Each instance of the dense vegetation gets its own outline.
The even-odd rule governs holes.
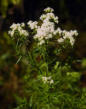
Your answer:
[[[17,101],[20,101],[20,105],[26,105],[26,109],[29,106],[30,109],[32,107],[34,102],[36,98],[34,99],[29,97],[30,91],[27,98],[26,96],[27,96],[26,92],[26,88],[31,87],[32,84],[35,87],[37,84],[37,90],[33,94],[38,92],[39,88],[40,87],[38,83],[34,84],[34,79],[36,79],[37,75],[37,69],[30,71],[29,65],[28,67],[28,62],[26,58],[26,51],[33,50],[33,44],[27,45],[26,50],[25,49],[26,44],[23,47],[23,51],[18,49],[16,55],[16,50],[15,45],[16,47],[16,42],[10,38],[7,32],[9,30],[9,26],[14,22],[16,23],[21,22],[19,23],[24,22],[26,23],[29,19],[32,20],[38,20],[39,16],[41,15],[42,11],[45,7],[49,6],[55,9],[55,14],[59,16],[60,26],[62,29],[66,29],[68,30],[77,28],[79,35],[76,39],[76,43],[74,44],[73,51],[71,51],[71,54],[72,60],[69,60],[67,65],[64,64],[68,55],[66,49],[61,52],[65,51],[65,53],[61,54],[58,59],[61,59],[58,61],[62,61],[56,63],[56,58],[55,61],[51,65],[49,64],[50,71],[54,73],[56,71],[51,71],[55,66],[55,64],[58,68],[59,71],[60,68],[64,70],[59,72],[69,73],[74,72],[74,75],[69,76],[71,77],[68,81],[71,88],[72,83],[74,82],[75,86],[75,88],[77,88],[81,89],[81,93],[76,91],[79,95],[80,98],[83,94],[83,97],[85,97],[85,88],[81,88],[85,86],[86,80],[85,76],[86,68],[85,64],[86,64],[85,58],[86,52],[85,45],[86,47],[86,39],[85,34],[86,22],[85,9],[86,11],[85,5],[85,1],[76,0],[57,0],[59,1],[53,0],[46,0],[41,1],[37,0],[30,0],[32,1],[26,0],[21,0],[23,1],[17,0],[8,0],[8,2],[4,0],[1,0],[0,3],[0,54],[0,99],[1,97],[0,108],[3,109],[11,109],[17,106]],[[55,54],[53,54],[55,45],[54,47],[53,43],[52,46],[47,48],[49,51],[48,53],[49,57],[48,57],[50,60],[50,57],[55,58],[56,56],[59,57]],[[68,75],[59,75],[63,77],[62,82],[63,86],[59,88],[59,92],[61,92],[61,90],[65,88],[63,83],[67,77],[69,77]],[[50,88],[50,93],[57,89],[53,90],[53,86],[47,87],[49,86],[45,86],[48,88],[47,90],[44,85],[42,88],[45,88],[44,93]],[[37,58],[38,64],[42,59],[43,61],[43,57],[39,55]],[[76,102],[79,102],[76,104],[80,104],[80,106],[86,106],[84,105],[85,103],[83,99],[83,103],[79,101],[80,99]],[[46,70],[47,64],[44,62],[42,70]],[[75,95],[73,99],[72,97],[71,100],[67,99],[68,100],[63,102],[72,102],[70,101],[76,99]],[[62,97],[60,101],[59,99],[59,103],[61,103],[63,99],[66,95],[64,94],[65,95],[61,95]],[[48,104],[52,107],[57,105],[54,99],[54,105]],[[26,76],[31,72],[36,72],[33,74],[29,76],[31,77]],[[32,79],[32,83],[28,83],[28,79]],[[56,75],[52,75],[52,79],[53,79],[57,76],[57,72]],[[71,79],[72,81],[74,77],[75,78],[77,82],[74,81],[69,82]],[[50,106],[46,106],[46,103],[42,103],[45,105],[45,109],[46,108]],[[30,98],[30,104],[26,104],[29,100]],[[18,96],[20,96],[20,98],[25,98],[23,99],[19,99]],[[77,75],[78,71],[81,75]],[[77,78],[73,76],[75,75],[78,76]],[[40,102],[40,97],[37,102]],[[45,95],[44,98],[48,99]],[[38,96],[40,96],[41,93],[40,92]],[[69,103],[68,107],[69,105],[70,107],[71,103]],[[53,52],[51,54],[50,50],[51,51]],[[74,102],[73,106],[75,106]],[[52,102],[51,99],[50,102]],[[64,92],[60,93],[61,94]]]

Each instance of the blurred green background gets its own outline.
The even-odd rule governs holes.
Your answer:
[[[55,14],[59,17],[59,25],[64,29],[70,30],[71,29],[77,29],[79,33],[79,35],[76,41],[75,48],[75,56],[79,59],[85,59],[86,57],[86,0],[30,0],[0,0],[0,109],[11,109],[16,105],[16,101],[14,97],[15,93],[22,95],[22,80],[23,74],[24,76],[27,71],[26,70],[25,60],[23,60],[17,64],[16,63],[18,59],[18,57],[15,52],[15,43],[8,35],[9,26],[14,22],[16,23],[21,22],[26,22],[29,20],[37,20],[42,13],[43,9],[49,6],[55,10]],[[78,70],[81,70],[81,64],[79,63],[73,65],[73,67]],[[85,78],[86,73],[85,75],[86,70],[82,71],[82,76],[83,74]],[[82,80],[84,79],[83,77],[81,82],[85,81],[83,82],[84,86],[86,85],[86,83],[85,85],[86,80]]]

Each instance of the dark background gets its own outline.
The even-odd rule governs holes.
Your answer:
[[[0,13],[0,23],[3,22],[2,30],[3,29],[7,28],[5,27],[9,25],[4,25],[7,24],[8,24],[12,22],[21,22],[25,21],[23,22],[30,20],[28,19],[36,20],[38,19],[42,12],[44,8],[48,7],[48,6],[53,8],[55,10],[55,14],[58,16],[59,16],[60,21],[63,25],[63,23],[71,22],[78,28],[83,31],[85,31],[86,27],[85,24],[86,26],[86,14],[85,16],[86,10],[86,0],[80,1],[82,0],[30,0],[32,1],[28,0],[22,0],[21,5],[15,5],[10,3],[9,5],[8,3],[8,9],[6,11],[6,17],[3,19],[2,13]],[[9,19],[9,23],[8,21]]]
[[[55,10],[55,16],[56,14],[59,18],[59,26],[61,26],[63,30],[64,29],[70,30],[71,29],[77,29],[79,33],[79,35],[76,41],[75,48],[75,53],[77,58],[81,59],[86,58],[86,0],[23,0],[18,3],[19,4],[11,2],[13,0],[0,0],[0,101],[0,109],[11,109],[15,106],[16,102],[15,98],[14,97],[15,93],[20,94],[21,96],[22,92],[21,90],[22,82],[22,78],[26,71],[26,65],[21,62],[20,61],[18,65],[15,64],[18,58],[16,55],[15,50],[15,44],[13,40],[8,36],[7,32],[9,29],[9,27],[13,22],[18,23],[22,22],[26,22],[30,20],[36,20],[39,18],[43,11],[43,9],[49,6]],[[74,67],[78,70],[82,69],[80,68],[82,67],[78,64]]]

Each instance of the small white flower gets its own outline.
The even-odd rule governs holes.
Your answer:
[[[20,35],[28,36],[30,34],[25,30],[21,30]]]
[[[10,31],[12,30],[8,31],[8,33],[12,38],[14,34],[14,31]]]
[[[51,77],[51,76],[48,77],[44,76],[43,78],[42,76],[42,80],[44,83],[53,84],[54,82],[54,81]]]
[[[49,39],[53,37],[52,34],[49,34],[48,39],[49,37]]]
[[[54,10],[52,8],[48,7],[43,10],[46,12],[53,12]]]
[[[42,81],[45,83],[47,83],[47,77],[42,77]]]
[[[52,80],[51,79],[50,84],[53,84],[55,82]]]
[[[18,22],[17,24],[13,23],[10,27],[11,30],[7,33],[12,37],[14,36],[16,29],[21,37],[22,35],[27,36],[29,35],[27,31],[22,28],[26,25],[23,23],[19,24]]]
[[[21,23],[21,27],[25,27],[25,23]]]
[[[13,23],[10,27],[11,29],[15,29],[19,26],[20,26],[19,22],[18,24]]]
[[[60,29],[59,27],[54,31],[54,35],[58,34],[61,35],[62,33],[61,27]]]
[[[55,13],[49,12],[51,13],[47,13],[40,16],[40,20],[44,21],[43,22],[47,21],[47,22],[51,19],[53,19],[54,22],[58,24],[58,17],[53,14]]]
[[[36,29],[37,27],[38,22],[36,21],[32,22],[34,21],[30,21],[27,23],[30,28],[32,29]]]
[[[42,14],[40,17],[40,20],[44,20],[46,18],[46,14]]]
[[[41,45],[45,43],[44,39],[43,41],[42,39],[39,43],[39,45]]]
[[[58,41],[60,43],[64,42],[64,39],[63,38],[59,38]]]
[[[70,40],[70,44],[73,46],[75,41],[74,36],[77,36],[78,34],[78,32],[76,30],[72,31],[74,30],[69,31],[63,30],[61,34],[63,35],[63,38],[58,39],[59,44],[60,43],[64,41],[65,39],[69,39]]]
[[[55,23],[59,24],[58,23],[58,19],[57,15],[54,19]]]

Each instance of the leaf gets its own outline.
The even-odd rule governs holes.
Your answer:
[[[32,95],[29,102],[30,107],[32,107],[32,106],[33,102],[32,104],[33,100]]]
[[[57,61],[55,66],[54,67],[55,71],[58,67],[59,65],[59,62]]]
[[[16,63],[17,64],[18,64],[22,57],[23,56],[20,56]]]

